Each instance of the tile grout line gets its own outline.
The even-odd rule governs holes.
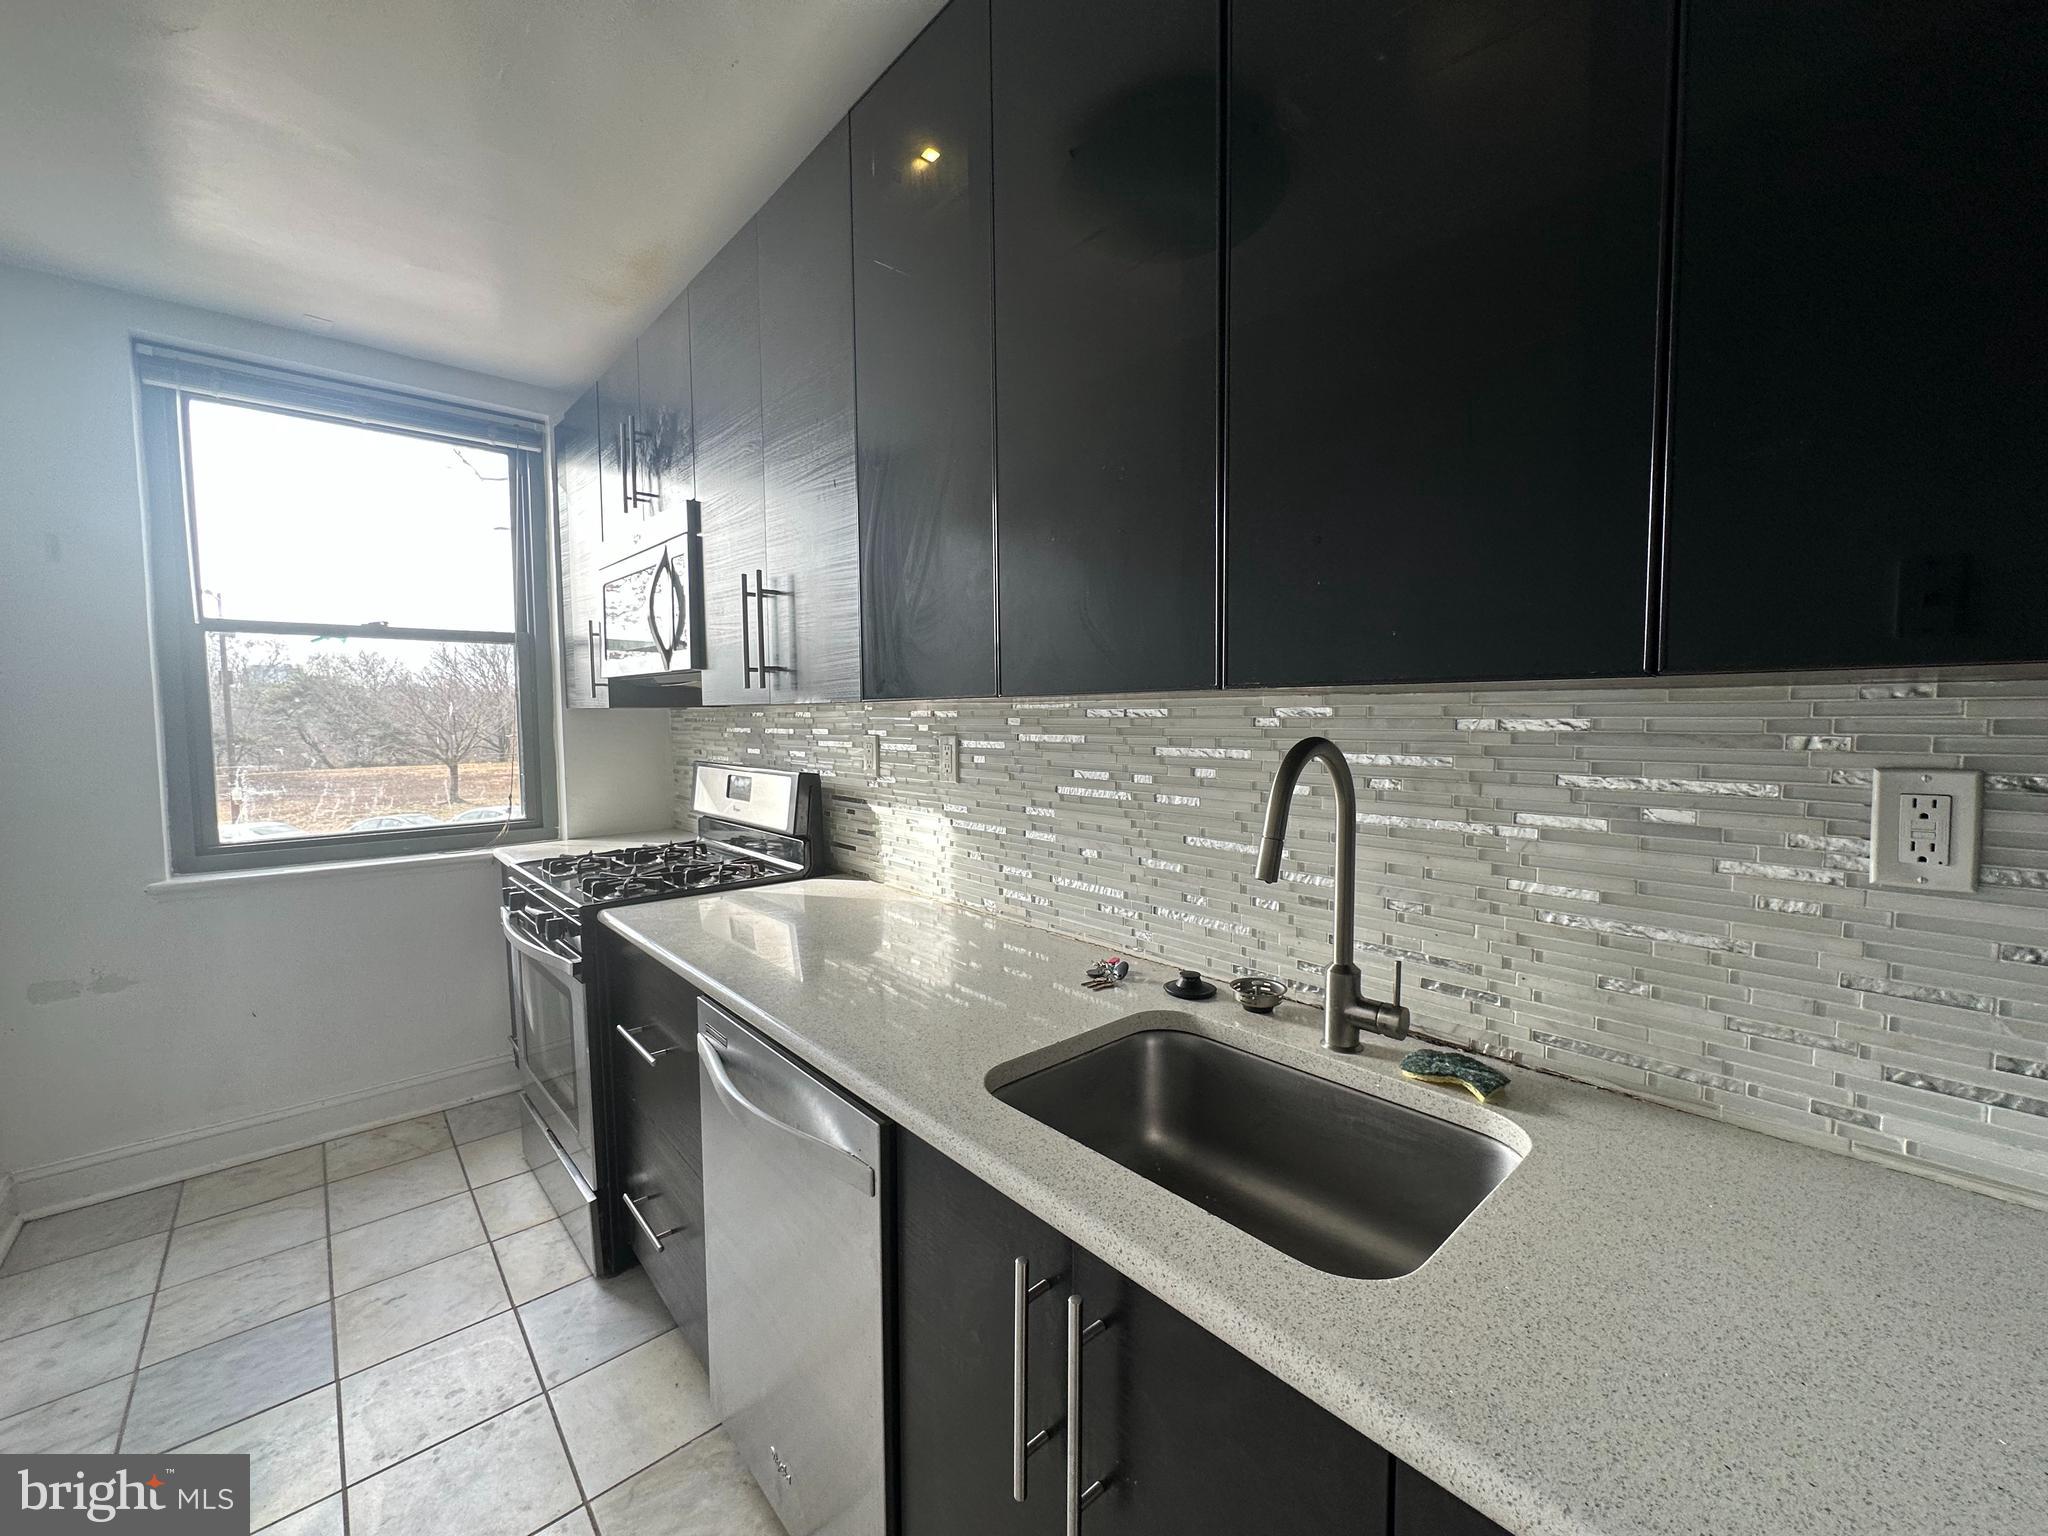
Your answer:
[[[340,1485],[342,1534],[347,1536],[350,1529],[346,1443],[339,1355],[339,1299],[335,1283],[334,1237],[329,1180],[327,1176],[327,1143],[321,1144],[322,1204],[327,1246],[330,1325],[330,1350],[333,1378],[337,1471]]]
[[[153,1325],[156,1302],[162,1290],[162,1278],[167,1264],[175,1228],[177,1203],[182,1201],[184,1181],[180,1181],[178,1199],[172,1206],[173,1227],[166,1229],[163,1253],[160,1257],[156,1284],[149,1296],[149,1304],[143,1330],[136,1347],[135,1361],[129,1376],[129,1389],[114,1442],[114,1450],[118,1453],[123,1443],[142,1369],[141,1356],[147,1345],[150,1330]]]
[[[594,1529],[596,1524],[595,1517],[590,1508],[590,1496],[585,1489],[581,1474],[562,1428],[545,1374],[542,1369],[518,1304],[514,1302],[511,1307],[512,1316],[525,1346],[552,1424],[579,1498],[578,1508],[582,1509]],[[490,1243],[492,1258],[509,1303],[511,1299],[511,1289],[493,1239]],[[468,1186],[473,1205],[475,1203],[476,1189],[473,1184]],[[483,1221],[480,1204],[477,1204],[478,1223]],[[545,1529],[545,1525],[536,1529]]]

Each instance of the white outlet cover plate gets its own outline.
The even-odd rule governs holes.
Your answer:
[[[1870,873],[1873,886],[1890,889],[1966,892],[1976,889],[1979,862],[1982,786],[1981,775],[1974,771],[1900,767],[1875,769],[1873,776],[1873,805]],[[1951,860],[1947,866],[1909,865],[1899,857],[1902,799],[1915,794],[1949,795],[1954,798],[1950,824]]]

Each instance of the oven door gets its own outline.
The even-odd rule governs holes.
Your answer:
[[[577,962],[546,947],[520,928],[518,916],[509,910],[501,916],[512,963],[514,1031],[525,1095],[586,1183],[594,1189],[597,1184],[592,1071],[588,1040],[586,994]]]

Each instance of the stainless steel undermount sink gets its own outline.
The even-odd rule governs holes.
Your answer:
[[[1523,1154],[1485,1134],[1184,1030],[1156,1027],[1138,1031],[991,1088],[997,1098],[1306,1264],[1341,1277],[1386,1279],[1408,1274],[1422,1264],[1517,1165]]]

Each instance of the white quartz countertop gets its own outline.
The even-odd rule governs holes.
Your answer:
[[[1320,1051],[1318,1012],[1291,1002],[1266,1021],[1239,1010],[1226,989],[1208,1003],[1178,1004],[1158,990],[1168,971],[1139,963],[1123,987],[1095,994],[1077,986],[1094,947],[863,881],[818,880],[613,909],[602,919],[749,1022],[1518,1536],[1934,1536],[2039,1536],[2048,1530],[2048,1214],[1523,1070],[1495,1105],[1399,1078],[1395,1064],[1409,1047],[1371,1037],[1357,1057]],[[1482,1129],[1527,1150],[1523,1162],[1421,1269],[1394,1281],[1341,1279],[1303,1265],[995,1099],[986,1089],[992,1071],[1034,1052],[1040,1065],[1170,1014],[1181,1023],[1255,1052]]]

